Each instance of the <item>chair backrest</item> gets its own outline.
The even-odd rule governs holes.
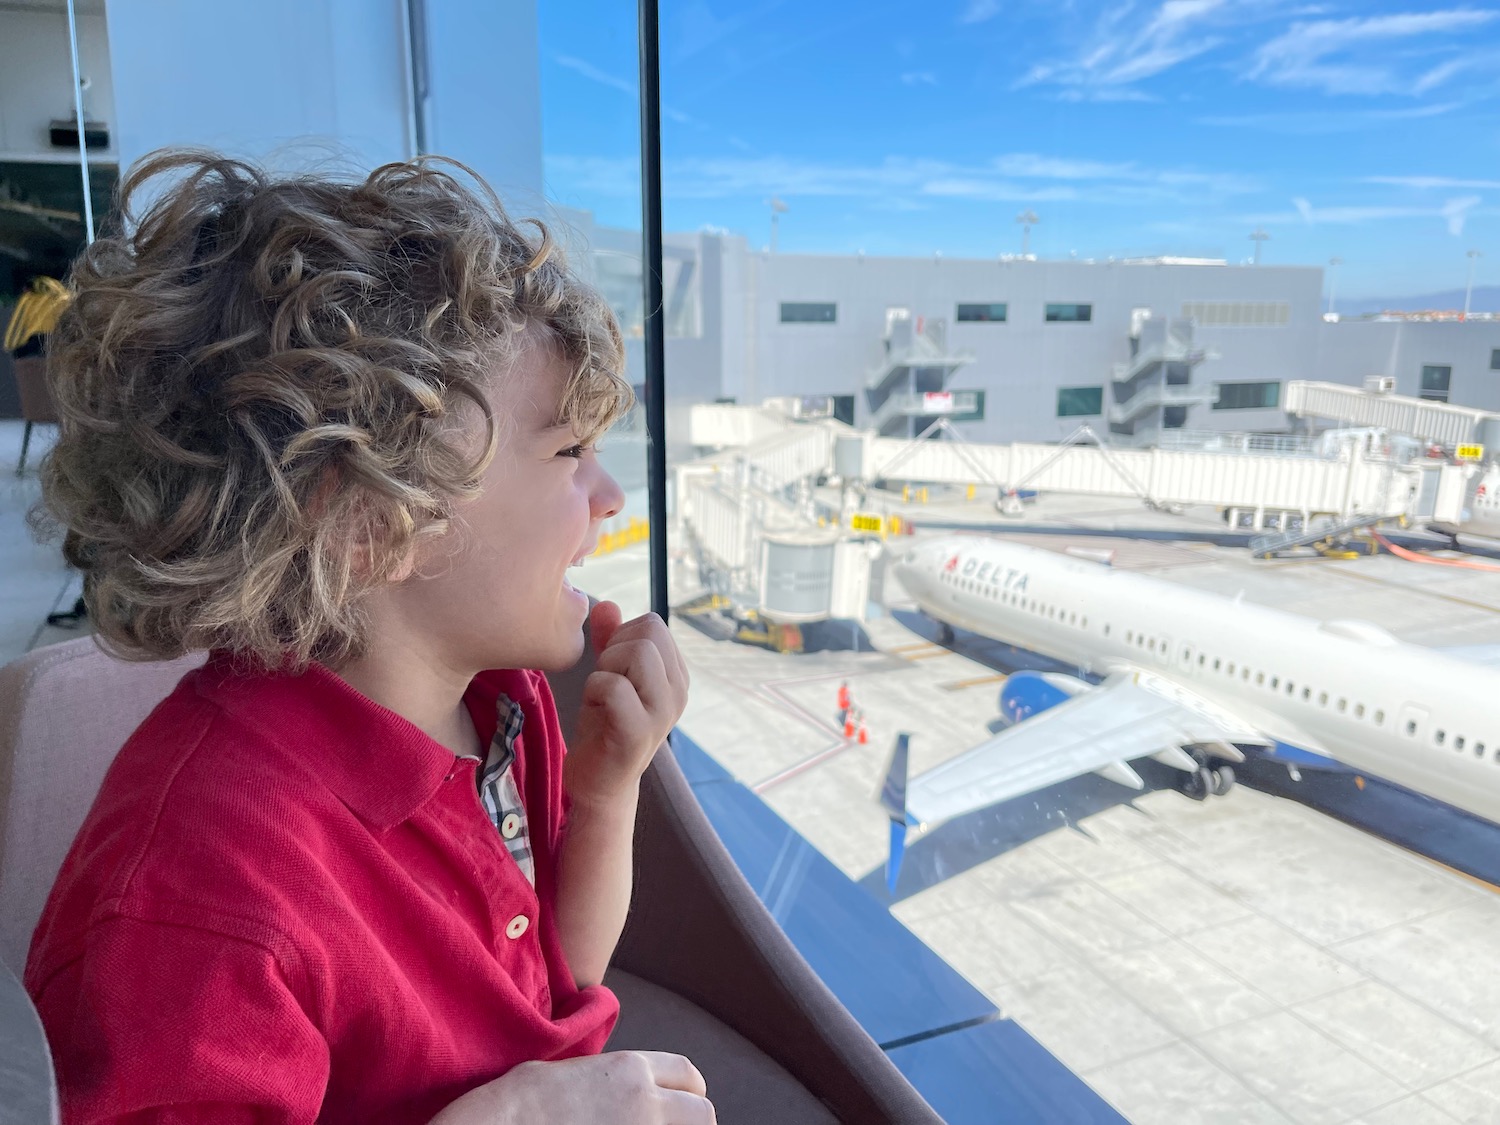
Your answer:
[[[20,977],[34,929],[63,860],[96,795],[105,772],[124,741],[187,672],[203,662],[202,653],[159,664],[117,661],[100,650],[91,636],[34,651],[0,669],[0,958]]]

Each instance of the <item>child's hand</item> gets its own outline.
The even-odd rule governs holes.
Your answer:
[[[684,1056],[654,1051],[623,1051],[556,1062],[524,1062],[498,1079],[472,1090],[442,1110],[428,1125],[530,1125],[535,1122],[550,1122],[559,1125],[591,1125],[602,1120],[624,1125],[714,1125],[716,1117],[701,1074]]]
[[[622,625],[619,606],[603,600],[591,607],[590,633],[597,656],[596,668],[585,683],[576,745],[570,748],[565,763],[565,785],[574,804],[607,804],[632,794],[639,778],[685,708],[689,679],[687,668],[663,620],[651,612]]]

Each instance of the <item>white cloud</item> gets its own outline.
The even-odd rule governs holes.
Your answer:
[[[1419,190],[1500,189],[1500,180],[1466,179],[1432,176],[1367,176],[1360,180],[1365,183],[1407,187]]]
[[[933,199],[1017,202],[1081,200],[1103,205],[1134,204],[1179,205],[1203,199],[1248,193],[1259,186],[1239,176],[1185,169],[1143,167],[1132,163],[1109,163],[1014,152],[974,165],[927,158],[891,157],[879,162],[848,164],[770,156],[667,159],[663,172],[663,189],[669,197],[712,199],[812,196],[873,200],[887,208],[911,208]],[[638,193],[638,166],[631,160],[547,153],[546,165],[549,182],[566,196],[594,193],[615,198]]]
[[[1447,114],[1464,107],[1464,102],[1449,102],[1393,109],[1339,111],[1335,110],[1206,116],[1195,119],[1194,124],[1211,126],[1251,128],[1287,135],[1322,135],[1377,128],[1390,121],[1428,118]]]
[[[1483,202],[1480,196],[1467,196],[1452,199],[1440,206],[1368,205],[1315,206],[1302,197],[1293,200],[1295,211],[1239,215],[1235,221],[1248,225],[1288,225],[1300,222],[1308,224],[1355,225],[1402,220],[1442,220],[1451,236],[1461,235],[1467,216]]]
[[[618,91],[638,100],[638,87],[635,83],[605,71],[586,61],[573,56],[553,54],[553,61],[559,65],[571,70],[592,81]],[[664,103],[659,107],[662,117],[677,124],[699,128],[707,128],[705,124],[688,114]]]
[[[1129,88],[1132,84],[1157,75],[1208,52],[1225,41],[1222,35],[1208,31],[1205,25],[1218,22],[1243,6],[1243,0],[1166,0],[1153,8],[1143,10],[1129,2],[1106,10],[1073,57],[1049,60],[1037,64],[1015,84],[1017,88],[1041,84],[1055,84],[1063,88],[1062,98],[1072,101],[1106,101],[1151,100],[1143,92]]]
[[[1437,11],[1295,22],[1286,32],[1261,46],[1253,56],[1246,76],[1272,85],[1320,89],[1329,94],[1421,94],[1441,84],[1474,60],[1466,57],[1447,61],[1420,74],[1409,73],[1409,56],[1392,48],[1396,42],[1445,34],[1452,35],[1471,31],[1492,21],[1499,13],[1487,10],[1449,9]]]
[[[1000,13],[1001,9],[1000,0],[967,0],[965,8],[959,19],[960,24],[974,24],[986,22]]]
[[[633,97],[637,96],[637,87],[635,83],[611,74],[581,59],[566,55],[554,55],[553,60],[559,65],[571,70],[597,83],[616,89]]]
[[[1462,233],[1468,214],[1483,201],[1480,196],[1466,196],[1449,200],[1442,208],[1442,214],[1446,222],[1449,234],[1457,237]]]
[[[938,86],[937,76],[927,71],[903,72],[899,77],[902,83],[909,86],[924,85]]]

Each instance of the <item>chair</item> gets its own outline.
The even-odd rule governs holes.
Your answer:
[[[811,1125],[840,1121],[866,1125],[939,1123],[940,1119],[810,969],[745,881],[718,839],[670,752],[661,752],[643,779],[636,843],[637,882],[632,910],[608,979],[622,1001],[622,1016],[608,1049],[649,1048],[678,1051],[691,1057],[705,1075],[721,1121]],[[90,637],[40,649],[0,669],[0,957],[19,973],[45,897],[108,765],[130,732],[201,657],[154,664],[120,663],[101,652]],[[552,679],[561,715],[571,719],[589,668],[585,665]]]
[[[35,423],[56,423],[58,419],[55,406],[45,380],[45,359],[41,356],[27,356],[13,359],[13,364],[19,395],[24,426],[22,446],[16,472],[18,477],[24,475],[27,457],[33,428]]]

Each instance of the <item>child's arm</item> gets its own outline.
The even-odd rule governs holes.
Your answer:
[[[624,925],[631,895],[633,834],[640,776],[684,710],[689,679],[686,667],[663,620],[650,613],[622,625],[619,607],[602,601],[591,610],[590,631],[599,659],[585,684],[577,737],[565,760],[564,782],[572,804],[559,864],[557,916],[561,944],[579,988],[600,983]]]

